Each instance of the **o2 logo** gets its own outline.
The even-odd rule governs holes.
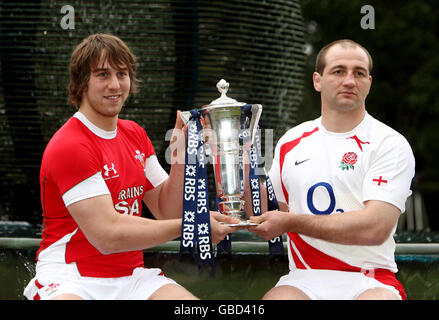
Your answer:
[[[334,211],[336,203],[335,198],[334,192],[332,186],[328,183],[324,182],[320,182],[315,184],[308,190],[307,197],[307,204],[309,209],[313,214],[320,215],[326,215],[330,214]],[[313,200],[313,196],[315,191],[317,187],[322,187],[326,189],[327,190],[330,202],[328,208],[325,210],[318,210],[315,206]],[[342,209],[336,209],[336,212],[344,212],[344,210]]]

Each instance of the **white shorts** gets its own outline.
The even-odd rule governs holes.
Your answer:
[[[83,277],[77,274],[76,275],[52,272],[51,274],[45,273],[39,274],[30,281],[24,291],[24,296],[30,300],[45,300],[52,299],[58,295],[67,293],[77,295],[86,300],[146,300],[157,290],[161,287],[167,284],[178,284],[173,280],[165,277],[160,269],[135,268],[131,276],[112,278],[105,278]]]
[[[380,287],[385,288],[395,293],[401,299],[400,292],[394,287],[383,283],[370,276],[367,276],[360,272],[354,272],[330,270],[306,269],[296,269],[281,277],[275,287],[286,285],[296,287],[302,291],[310,298],[314,300],[347,300],[356,299],[362,293],[369,289]]]

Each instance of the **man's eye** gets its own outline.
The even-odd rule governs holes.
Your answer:
[[[105,72],[101,72],[96,75],[99,77],[106,77],[107,73]]]

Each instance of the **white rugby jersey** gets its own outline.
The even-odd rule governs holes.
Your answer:
[[[350,132],[342,133],[329,132],[322,125],[321,118],[303,123],[287,131],[277,144],[272,166],[269,173],[278,201],[288,204],[290,212],[304,214],[333,214],[363,209],[366,200],[380,200],[393,204],[404,213],[406,200],[411,194],[410,186],[414,173],[415,161],[410,145],[404,137],[393,129],[366,113],[361,123]],[[383,244],[376,246],[343,245],[293,233],[288,233],[288,246],[290,269],[328,269],[343,270],[376,269],[381,268],[397,272],[394,256],[395,246],[393,235],[396,229],[396,224],[392,233]]]

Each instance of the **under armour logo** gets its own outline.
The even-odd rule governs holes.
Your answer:
[[[110,169],[106,163],[104,166],[104,168],[105,172],[104,174],[107,178],[109,176],[109,172],[112,171],[113,171],[114,176],[115,174],[116,176],[117,172],[114,166],[114,163],[111,163],[111,167]]]

